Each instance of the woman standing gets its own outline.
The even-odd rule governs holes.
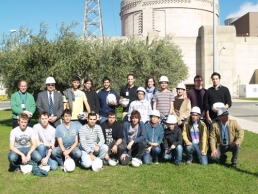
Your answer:
[[[152,108],[153,103],[152,101],[153,97],[157,90],[155,86],[155,82],[154,77],[151,76],[147,78],[145,83],[146,93],[145,98],[151,105]]]

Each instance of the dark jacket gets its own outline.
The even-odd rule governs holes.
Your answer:
[[[82,91],[84,92],[87,98],[88,103],[90,107],[90,110],[96,112],[94,113],[99,114],[99,109],[100,107],[99,102],[98,95],[95,90],[93,90],[87,91],[83,89]],[[86,107],[84,107],[84,110],[86,110]]]
[[[109,93],[113,94],[115,95],[117,100],[117,104],[119,103],[119,99],[118,95],[115,90],[111,89],[109,90],[111,91],[106,91],[103,89],[99,91],[98,96],[100,106],[99,115],[104,116],[102,117],[107,117],[109,111],[113,110],[115,111],[116,106],[111,105],[107,104],[107,97]]]
[[[172,146],[173,145],[177,147],[178,145],[182,145],[182,134],[181,129],[177,126],[172,130],[167,129],[165,130],[164,139],[164,148],[166,149]]]
[[[137,136],[135,140],[134,139],[134,143],[138,143],[142,141],[145,141],[146,137],[145,127],[143,122],[140,121],[139,123],[139,127]],[[126,146],[129,143],[128,132],[130,128],[131,122],[127,121],[125,123],[124,121],[123,128],[123,132],[124,138],[123,137],[123,142]]]
[[[119,122],[115,121],[113,125],[112,126],[108,126],[108,121],[103,122],[101,125],[100,125],[102,129],[105,141],[106,144],[106,133],[105,129],[113,128],[112,129],[112,136],[113,140],[117,141],[119,139],[123,139],[123,137],[124,137],[122,128]]]

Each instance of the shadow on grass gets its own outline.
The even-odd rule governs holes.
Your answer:
[[[13,121],[14,120],[10,118],[10,119],[1,120],[1,125],[7,126],[11,128],[12,128]]]
[[[233,169],[239,172],[243,173],[257,177],[258,177],[258,173],[254,173],[246,170],[243,170],[237,167],[235,168],[232,167],[231,164],[221,164],[222,166]]]

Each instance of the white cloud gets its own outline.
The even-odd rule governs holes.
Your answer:
[[[242,4],[237,12],[234,12],[228,15],[226,18],[227,19],[229,18],[240,17],[244,15],[249,12],[258,12],[258,0],[256,4],[252,2],[246,2]]]

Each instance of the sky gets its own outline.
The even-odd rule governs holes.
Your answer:
[[[73,20],[79,23],[76,28],[72,29],[79,35],[82,35],[83,28],[84,14],[85,0],[0,0],[0,36],[4,34],[6,35],[10,34],[10,30],[18,29],[23,26],[32,31],[32,34],[38,34],[40,23],[43,22],[48,25],[49,31],[48,37],[51,38],[59,31],[56,29],[60,26],[62,22],[66,22],[66,24],[71,24]],[[119,14],[120,10],[120,4],[121,0],[100,0],[101,4],[102,18],[103,23],[104,35],[109,36],[121,36],[121,23]],[[221,25],[224,25],[224,20],[229,17],[234,17],[241,16],[250,11],[258,11],[258,0],[220,0],[220,21]]]

